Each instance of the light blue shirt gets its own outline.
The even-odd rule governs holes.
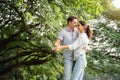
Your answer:
[[[74,31],[70,32],[70,31],[68,27],[66,27],[60,31],[57,38],[61,40],[61,42],[63,45],[67,45],[71,44],[77,39],[78,35],[78,33],[76,28],[74,28]],[[75,51],[72,50],[64,49],[63,56],[66,60],[67,59],[73,60],[73,52]]]
[[[89,41],[88,37],[86,33],[79,33],[79,36],[78,37],[73,44],[69,45],[67,46],[69,46],[69,50],[74,50],[74,60],[76,60],[79,56],[81,54],[85,54],[85,50],[84,52],[83,47],[87,47],[89,42]]]

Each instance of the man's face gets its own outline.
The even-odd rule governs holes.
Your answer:
[[[73,20],[74,21],[70,22],[70,26],[72,27],[76,27],[77,25],[77,19],[73,19]]]

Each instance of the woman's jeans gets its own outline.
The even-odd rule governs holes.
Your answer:
[[[83,53],[79,55],[79,56],[76,60],[75,65],[73,69],[72,79],[70,80],[83,80],[84,70],[87,64],[86,55],[87,54],[83,52]]]
[[[64,60],[64,79],[62,80],[70,80],[72,75],[73,65],[73,60],[65,59]]]

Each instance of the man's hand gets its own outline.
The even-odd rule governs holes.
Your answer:
[[[54,46],[54,50],[57,52],[59,52],[61,50],[60,46]]]
[[[56,39],[56,40],[54,44],[54,51],[59,52],[60,51],[59,47],[61,40],[60,39]]]

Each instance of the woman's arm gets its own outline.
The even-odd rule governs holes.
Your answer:
[[[82,37],[80,35],[72,44],[68,45],[68,47],[70,50],[74,50],[80,47],[82,43]]]
[[[61,50],[62,49],[68,49],[69,48],[68,45],[64,45],[56,47],[56,50],[57,52]]]
[[[82,43],[82,39],[81,41],[80,37],[78,37],[73,44],[69,45],[62,45],[58,47],[57,51],[60,51],[60,49],[66,49],[73,50],[78,48],[78,46],[79,48]]]
[[[83,45],[83,42],[85,44],[87,42],[85,38],[87,38],[85,36],[87,35],[81,34],[83,35],[79,35],[79,37],[70,45],[63,45],[58,47],[58,50],[63,49],[75,50],[76,49]],[[85,47],[86,49],[86,46]],[[83,49],[84,49],[84,48],[83,47]]]
[[[63,45],[58,47],[60,47],[60,49],[68,49],[70,47],[67,45]]]

